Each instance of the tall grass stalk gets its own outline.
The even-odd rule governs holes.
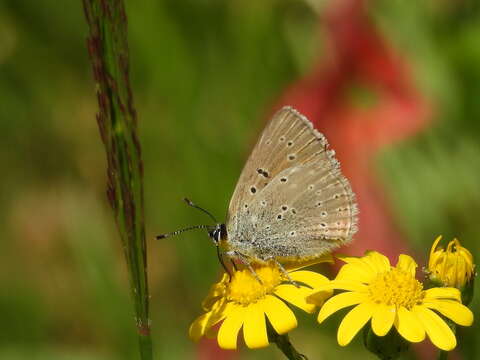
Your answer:
[[[127,38],[127,20],[123,0],[82,0],[89,29],[87,43],[95,80],[99,109],[96,117],[107,158],[107,196],[113,211],[121,239],[127,264],[140,348],[141,360],[152,360],[152,346],[150,334],[149,303],[144,216],[143,169],[140,145],[137,134],[137,119],[129,78],[129,58]]]

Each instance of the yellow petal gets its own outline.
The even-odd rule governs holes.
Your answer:
[[[314,313],[316,306],[306,301],[307,296],[311,294],[313,290],[303,287],[298,288],[294,285],[290,284],[283,284],[276,287],[275,294],[276,295],[290,303],[309,313]]]
[[[331,280],[328,284],[322,285],[315,289],[315,290],[320,291],[325,291],[334,289],[350,291],[363,292],[367,292],[368,290],[368,286],[357,281],[335,280]]]
[[[407,255],[401,254],[397,263],[396,267],[410,274],[414,277],[415,277],[417,265],[413,258]]]
[[[324,305],[322,306],[318,315],[317,319],[319,323],[323,322],[325,319],[337,311],[343,308],[361,303],[367,300],[367,294],[355,292],[344,292],[333,297],[326,301]]]
[[[189,338],[196,342],[200,340],[206,333],[208,330],[210,326],[211,322],[210,320],[212,316],[212,312],[208,312],[204,314],[195,319],[189,328]]]
[[[259,301],[259,302],[249,305],[246,310],[243,328],[244,339],[247,347],[251,349],[255,349],[265,347],[269,345],[266,326],[265,317],[263,309],[264,308],[263,301]]]
[[[474,267],[473,262],[473,257],[471,253],[465,248],[461,246],[460,245],[457,249],[457,252],[459,252],[459,256],[463,258],[465,261],[468,268],[470,269]]]
[[[461,259],[461,260],[457,258],[456,267],[455,269],[454,267],[454,277],[452,278],[456,279],[455,283],[455,287],[459,288],[464,285],[466,281],[467,269],[465,261],[460,261],[465,259]]]
[[[372,318],[372,329],[377,336],[383,336],[387,334],[390,330],[394,322],[396,315],[396,309],[394,305],[378,304]]]
[[[388,271],[391,269],[390,261],[389,260],[386,256],[375,251],[369,251],[366,256],[362,258],[365,262],[370,264],[373,265],[377,272],[378,273],[380,273]]]
[[[189,329],[189,336],[193,341],[197,341],[208,332],[209,329],[222,320],[229,314],[232,309],[232,304],[225,301],[219,301],[212,306],[212,310],[202,315],[195,320],[191,325]]]
[[[434,268],[435,263],[437,259],[436,255],[435,257],[434,255],[436,248],[438,244],[442,238],[441,234],[440,236],[437,237],[432,246],[430,252],[429,262],[428,267],[430,270]],[[441,253],[440,251],[439,253]]]
[[[288,272],[290,272],[309,266],[320,263],[329,263],[333,264],[334,262],[333,258],[331,254],[325,254],[317,258],[311,259],[307,261],[288,261],[284,263],[283,264],[283,265]]]
[[[459,302],[451,300],[436,300],[434,301],[424,301],[424,305],[428,308],[435,310],[439,312],[446,317],[449,318],[456,323],[463,326],[468,326],[472,325],[473,321],[473,314],[470,309]]]
[[[423,306],[416,306],[411,310],[415,313],[425,329],[426,332],[433,344],[442,350],[449,351],[456,347],[456,340],[455,336],[450,328],[443,319],[431,310]]]
[[[304,271],[297,271],[289,273],[292,280],[301,283],[303,283],[314,289],[318,287],[329,283],[330,280],[326,277],[316,272],[308,271],[302,270]]]
[[[263,303],[264,307],[264,311],[273,327],[278,334],[284,334],[288,332],[297,327],[297,321],[295,316],[293,312],[285,303],[274,296],[267,295]]]
[[[230,313],[225,319],[220,327],[218,334],[217,340],[220,348],[225,349],[236,349],[237,345],[237,339],[238,333],[244,322],[244,317],[247,307],[239,305],[233,305]]]
[[[351,256],[339,254],[336,254],[335,256],[342,261],[346,263],[355,263],[361,259],[361,257],[355,256]]]
[[[371,303],[367,302],[368,303],[362,303],[354,308],[345,316],[340,325],[338,331],[337,336],[337,340],[340,346],[345,346],[349,344],[353,338],[358,332],[370,319],[376,307]]]
[[[316,292],[312,290],[311,294],[306,297],[306,302],[309,304],[313,304],[319,307],[323,306],[324,302],[333,295],[333,291],[322,291]]]
[[[213,285],[211,287],[207,296],[203,302],[202,303],[202,308],[206,311],[210,311],[215,302],[219,299],[218,298],[224,295],[226,290],[226,284],[228,283],[229,279],[229,275],[225,273],[224,273],[221,280]]]
[[[310,271],[297,271],[289,274],[293,281],[307,285],[314,290],[309,293],[312,294],[315,290],[315,289],[323,285],[328,284],[330,280],[324,276],[320,274]],[[316,304],[317,306],[321,306],[325,300],[333,295],[333,290],[329,290],[325,291],[317,292],[315,297],[316,301],[312,302],[307,301],[307,303],[312,304]]]
[[[423,325],[414,313],[408,310],[404,306],[397,308],[397,315],[394,324],[399,334],[408,341],[413,343],[423,341],[425,338],[425,330]]]
[[[356,267],[361,269],[361,271],[367,273],[369,277],[374,278],[377,274],[376,267],[369,263],[364,261],[364,257],[362,258],[357,257],[339,256],[337,254],[337,257],[348,264],[353,265]]]
[[[336,276],[335,281],[357,281],[363,283],[369,283],[376,277],[376,273],[368,266],[363,262],[360,264],[352,264],[354,263],[344,265],[340,270]]]
[[[429,299],[451,299],[459,301],[461,301],[461,297],[459,289],[447,287],[442,287],[444,288],[432,288],[425,290],[425,302]]]

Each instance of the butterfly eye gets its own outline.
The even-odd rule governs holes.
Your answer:
[[[220,239],[226,239],[227,237],[227,231],[226,226],[225,224],[221,224],[220,229]]]
[[[209,231],[209,235],[217,244],[220,240],[221,236],[221,230],[220,228],[216,228],[213,230]]]

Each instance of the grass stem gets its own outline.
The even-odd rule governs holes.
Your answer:
[[[137,119],[129,78],[129,57],[127,37],[127,18],[123,0],[83,0],[85,15],[89,30],[87,44],[94,75],[99,108],[96,118],[107,156],[107,196],[113,211],[122,243],[128,270],[141,356],[142,360],[152,360],[152,345],[150,333],[149,301],[144,216],[143,171],[140,142],[137,133]]]

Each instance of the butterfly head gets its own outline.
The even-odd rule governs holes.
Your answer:
[[[208,232],[209,237],[210,237],[216,246],[218,246],[222,240],[226,240],[227,238],[227,233],[225,224],[218,224],[213,228],[211,228]]]

